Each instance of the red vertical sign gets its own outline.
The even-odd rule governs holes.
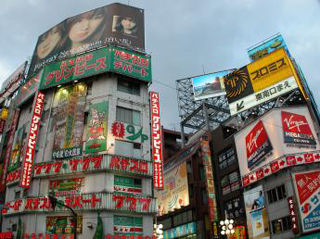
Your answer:
[[[11,153],[12,146],[13,144],[16,127],[18,123],[18,119],[20,114],[20,110],[18,109],[16,109],[13,114],[12,120],[10,128],[8,132],[8,140],[5,153],[4,160],[3,172],[0,185],[0,191],[2,191],[5,189],[7,172],[8,167]]]
[[[163,167],[162,146],[162,136],[161,131],[160,114],[159,93],[154,92],[150,92],[151,117],[152,148],[152,152],[154,169],[154,187],[157,189],[163,189]]]
[[[31,176],[34,158],[34,155],[37,137],[39,129],[41,116],[42,115],[44,100],[44,95],[42,92],[38,91],[36,95],[34,104],[29,133],[27,140],[26,153],[25,151],[24,159],[21,171],[21,176],[20,185],[18,186],[28,188],[30,187]]]

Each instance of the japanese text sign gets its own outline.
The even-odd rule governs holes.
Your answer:
[[[298,227],[298,218],[295,211],[294,205],[294,201],[292,196],[291,196],[287,198],[288,202],[290,216],[291,220],[292,230],[296,235],[299,232]]]
[[[37,140],[38,132],[40,129],[40,122],[44,104],[44,99],[45,95],[42,92],[38,91],[36,95],[34,104],[29,133],[27,140],[26,152],[25,152],[23,164],[22,166],[20,186],[21,187],[29,188],[30,186],[31,177],[33,166],[34,156],[36,144]]]
[[[154,92],[150,92],[151,117],[152,145],[152,151],[154,166],[154,187],[157,189],[163,189],[163,165],[162,144],[162,136],[160,118],[160,102],[159,93]]]

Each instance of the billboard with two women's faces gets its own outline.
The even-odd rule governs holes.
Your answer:
[[[32,59],[28,75],[31,76],[40,70],[43,66],[52,62],[64,59],[69,58],[82,52],[94,50],[106,45],[111,44],[121,45],[135,50],[144,51],[145,47],[144,24],[144,10],[126,5],[116,3],[88,11],[66,19],[39,36]]]

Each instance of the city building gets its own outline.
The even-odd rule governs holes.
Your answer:
[[[76,236],[84,239],[103,236],[110,238],[121,236],[152,237],[154,218],[156,211],[156,200],[153,194],[153,168],[151,152],[150,108],[148,87],[152,81],[151,68],[151,57],[144,52],[144,14],[142,9],[120,4],[111,4],[67,19],[40,36],[29,68],[28,75],[20,85],[18,93],[8,95],[10,106],[1,143],[1,151],[3,168],[1,190],[5,195],[5,201],[2,207],[2,232],[30,238],[72,238]],[[77,39],[82,45],[77,44],[72,34],[72,25],[75,19],[89,19],[97,13],[99,17],[99,29],[92,29],[90,37],[91,41],[83,43],[84,39]],[[64,42],[55,46],[59,49],[42,49],[41,44],[53,35],[58,39],[68,35],[72,41],[71,46]],[[124,18],[132,20],[132,29],[119,29]],[[63,32],[61,25],[71,28],[69,32]]]

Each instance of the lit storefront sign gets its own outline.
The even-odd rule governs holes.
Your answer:
[[[22,164],[21,180],[19,186],[22,187],[29,188],[30,186],[31,179],[33,166],[34,156],[37,138],[39,129],[40,129],[40,122],[43,109],[45,95],[41,92],[39,90],[35,98],[35,102],[33,108],[33,112],[31,120],[30,128],[28,137],[27,138],[27,142],[26,151],[24,157],[23,166]]]
[[[151,213],[156,213],[156,202],[155,198],[147,197],[136,195],[127,195],[120,193],[90,193],[86,194],[82,194],[61,196],[57,197],[57,199],[62,201],[66,205],[70,207],[75,210],[87,211],[96,210],[108,210],[128,212]],[[19,213],[24,213],[47,212],[52,210],[48,197],[44,196],[42,197],[37,197],[17,199],[13,201],[9,202],[5,204],[7,208],[2,208],[2,213],[4,216]],[[55,211],[60,212],[69,210],[57,204]]]
[[[153,157],[154,173],[154,185],[155,189],[159,189],[162,190],[163,188],[163,165],[162,144],[162,136],[160,118],[160,100],[159,93],[154,92],[150,92],[151,117],[152,143],[152,153]]]
[[[100,171],[107,170],[105,171],[124,172],[129,173],[133,175],[139,175],[152,176],[152,162],[144,160],[132,158],[113,155],[99,155],[95,156],[78,157],[66,160],[62,160],[49,162],[34,164],[34,178],[45,177],[59,175],[65,175],[83,172],[91,172]]]
[[[194,222],[189,222],[191,223],[184,224],[180,226],[164,231],[164,239],[168,239],[180,237],[189,235],[194,234],[198,231],[197,230],[196,223]]]

